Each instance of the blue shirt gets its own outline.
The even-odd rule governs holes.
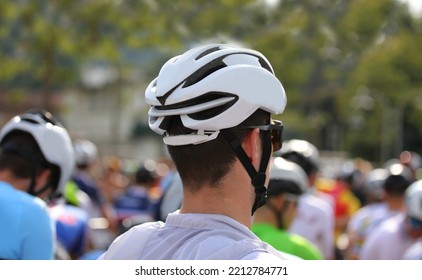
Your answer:
[[[57,240],[63,245],[67,252],[79,256],[84,254],[87,247],[88,229],[88,215],[86,211],[80,208],[70,205],[64,204],[61,204],[50,207],[50,213],[56,223],[56,228]]]
[[[158,200],[151,199],[148,195],[146,188],[139,185],[133,185],[129,186],[125,193],[115,198],[114,202],[114,206],[118,215],[119,219],[124,219],[124,218],[136,215],[145,215],[153,217],[155,214]]]
[[[15,189],[7,183],[0,181],[0,259],[23,260],[48,259],[53,259],[54,255],[54,224],[50,216],[45,202],[38,198],[21,191]]]

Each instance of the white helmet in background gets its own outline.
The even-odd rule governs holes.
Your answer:
[[[270,181],[268,189],[268,196],[276,195],[280,193],[287,193],[295,195],[300,195],[306,192],[308,188],[308,181],[307,176],[303,169],[297,164],[293,162],[284,159],[280,157],[276,157],[272,162],[270,172]]]
[[[377,168],[372,170],[368,171],[364,178],[363,184],[363,188],[364,192],[371,195],[375,198],[379,200],[382,199],[384,191],[384,183],[386,179],[389,175],[389,173],[386,169],[382,168]]]
[[[319,152],[317,148],[311,143],[305,140],[297,139],[293,139],[284,142],[280,151],[276,153],[276,156],[281,156],[281,157],[294,162],[301,166],[308,176],[313,172],[319,169]]]
[[[96,145],[92,142],[88,140],[84,139],[78,139],[73,142],[73,146],[76,160],[76,164],[79,166],[83,166],[85,165],[87,166],[95,162],[98,156],[98,150]]]
[[[406,204],[407,214],[411,219],[411,223],[419,227],[422,227],[422,180],[418,180],[411,184],[407,189],[405,193],[405,200]]]
[[[74,157],[71,140],[67,131],[57,119],[49,112],[42,110],[35,110],[16,116],[6,123],[0,132],[0,146],[7,150],[7,137],[15,132],[25,132],[31,135],[35,140],[48,164],[53,167],[53,175],[54,181],[51,186],[53,189],[53,196],[62,194],[64,187],[74,168]],[[11,147],[12,152],[25,156],[25,152],[21,153],[19,151],[20,147]]]

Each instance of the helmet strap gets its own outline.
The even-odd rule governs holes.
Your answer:
[[[37,195],[35,190],[36,180],[36,163],[34,162],[32,162],[32,171],[31,180],[27,190],[27,194],[28,193],[32,195],[35,196]]]
[[[29,184],[28,190],[27,192],[32,195],[35,196],[37,196],[45,191],[49,188],[53,188],[54,189],[51,179],[43,186],[40,189],[36,190],[35,191],[36,179],[36,167],[37,163],[35,162],[33,162],[33,168],[30,185]]]
[[[267,207],[272,211],[276,218],[277,224],[277,228],[281,230],[286,230],[285,224],[283,220],[283,215],[287,209],[289,205],[290,202],[284,200],[281,206],[281,209],[277,209],[277,208],[270,204],[267,204]]]
[[[38,190],[36,191],[34,190],[34,186],[32,185],[34,185],[31,181],[31,185],[28,192],[29,193],[34,196],[37,196],[42,193],[49,188],[51,188],[51,183],[49,182],[47,183]]]
[[[220,132],[237,156],[242,164],[249,175],[256,194],[254,203],[252,207],[251,215],[253,215],[255,211],[266,203],[267,193],[267,189],[265,185],[266,177],[266,171],[271,155],[271,135],[269,131],[261,131],[264,135],[263,140],[263,144],[261,160],[258,172],[250,161],[239,140],[233,133],[230,129],[225,129],[220,131]]]

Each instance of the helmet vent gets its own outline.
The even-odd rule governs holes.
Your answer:
[[[197,83],[211,74],[227,66],[226,65],[226,64],[222,61],[224,57],[220,57],[208,63],[204,66],[200,68],[188,77],[187,78],[184,83],[183,88],[185,88]]]
[[[238,98],[238,96],[229,93],[219,92],[208,92],[208,93],[190,100],[185,101],[174,104],[162,106],[155,106],[156,111],[157,110],[168,110],[186,108],[200,104],[206,103],[215,100],[222,98],[231,97],[235,98],[234,99],[234,100],[228,103],[236,102]]]
[[[195,60],[198,60],[203,57],[207,55],[216,51],[220,50],[220,47],[213,47],[215,48],[211,48],[203,52],[196,57]]]
[[[39,122],[33,119],[25,118],[21,118],[21,121],[28,122],[34,124],[39,124]]]
[[[189,114],[188,116],[193,119],[198,120],[204,120],[209,119],[216,116],[220,114],[232,106],[237,100],[238,99],[233,99],[233,100],[223,105],[215,107],[211,109],[205,110],[198,113]]]
[[[258,58],[259,60],[259,62],[262,67],[267,70],[271,73],[274,74],[274,73],[270,65],[264,60],[260,57]]]

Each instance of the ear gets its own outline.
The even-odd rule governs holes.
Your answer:
[[[37,177],[36,181],[35,192],[39,191],[49,182],[51,175],[51,170],[49,169],[44,169]],[[37,196],[41,197],[45,197],[51,193],[51,188],[48,188]]]
[[[258,127],[254,129],[250,130],[246,136],[242,144],[242,146],[245,152],[248,156],[251,162],[257,169],[260,163],[260,153],[261,149],[260,134]]]

